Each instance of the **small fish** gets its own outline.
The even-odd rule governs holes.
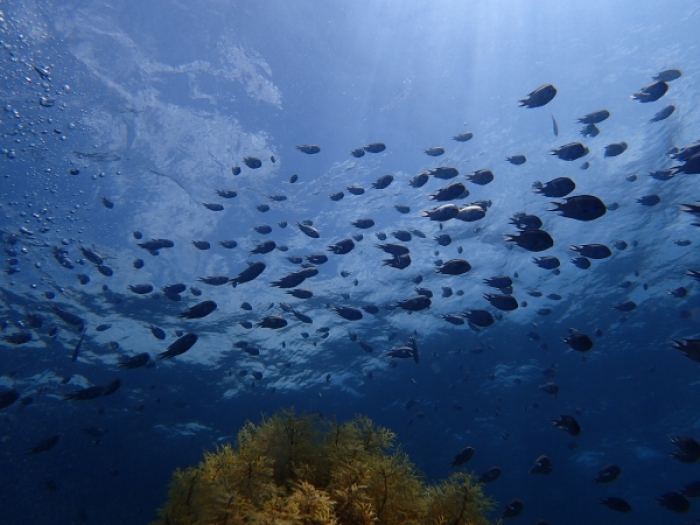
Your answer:
[[[162,359],[168,358],[169,359],[182,354],[191,349],[198,339],[197,334],[189,333],[178,339],[169,346],[166,351],[159,354],[157,358]]]
[[[320,152],[320,148],[318,145],[312,144],[306,144],[308,145],[296,146],[296,149],[304,153],[309,154],[316,154]]]
[[[76,362],[83,342],[85,334],[87,330],[88,329],[84,328],[78,341],[73,352],[71,359],[72,362]]]
[[[152,334],[155,338],[159,340],[163,340],[166,338],[166,334],[164,330],[160,328],[153,325],[150,325],[150,330]]]
[[[112,209],[114,207],[114,203],[109,199],[107,197],[103,196],[102,198],[102,202],[104,206],[108,209]]]
[[[224,210],[224,206],[222,204],[216,203],[202,203],[204,207],[210,210],[211,211],[219,212]]]
[[[559,128],[556,120],[554,116],[552,115],[551,114],[553,129],[553,133],[556,138],[559,134]]]
[[[59,436],[60,435],[56,434],[47,439],[40,442],[33,447],[28,450],[27,455],[35,455],[41,453],[46,452],[56,446],[59,440]]]

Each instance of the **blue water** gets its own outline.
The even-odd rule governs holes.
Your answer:
[[[150,523],[164,502],[172,471],[198,463],[204,452],[232,439],[244,422],[292,406],[345,420],[360,412],[396,432],[402,447],[431,483],[448,476],[451,459],[466,445],[476,450],[466,469],[479,474],[495,464],[504,469],[501,478],[483,488],[497,503],[492,520],[513,497],[525,502],[520,523],[686,523],[700,517],[695,501],[686,515],[662,508],[654,499],[700,478],[699,466],[672,459],[672,436],[699,437],[697,364],[670,346],[671,339],[699,337],[698,285],[685,270],[700,270],[697,227],[679,205],[700,199],[696,176],[681,174],[663,182],[647,174],[678,164],[665,154],[700,139],[698,22],[700,7],[694,2],[419,1],[385,2],[117,2],[7,2],[1,5],[0,217],[6,270],[0,279],[0,391],[15,389],[22,398],[0,411],[0,520],[4,524],[69,523]],[[550,212],[554,200],[533,193],[531,184],[568,176],[577,183],[573,195],[594,194],[609,207],[603,218],[583,223]],[[420,214],[436,205],[427,197],[453,180],[465,183],[471,194],[457,203],[491,200],[484,220],[432,222]],[[520,211],[539,216],[556,244],[537,254],[505,242],[511,215]],[[314,291],[312,300],[295,299],[269,284],[298,269],[287,257],[327,252],[330,261],[301,286]],[[376,233],[418,229],[426,235],[407,242],[413,263],[403,271],[383,265]],[[485,279],[503,274],[513,277],[518,310],[503,313],[487,303]],[[661,71],[673,68],[683,72],[659,101],[643,104],[629,98]],[[203,285],[198,277],[240,274],[250,260],[268,265],[261,277],[237,287]],[[440,315],[485,308],[498,318],[493,326],[479,330],[448,324]],[[568,262],[576,256],[568,246],[595,243],[609,245],[614,255],[583,270]],[[411,314],[394,306],[415,293],[417,275],[434,294],[431,308]],[[439,165],[457,167],[460,177],[412,189],[409,179]],[[85,401],[63,400],[66,394],[117,379],[122,385],[113,395]],[[612,112],[596,137],[582,137],[576,119],[601,108]],[[177,330],[200,336],[193,349],[169,361],[155,358],[177,339]],[[543,108],[520,108],[517,102],[541,85],[552,83],[558,95]],[[574,140],[583,142],[591,153],[575,162],[564,162],[548,152]],[[53,304],[83,318],[87,330],[80,352],[71,360],[81,332],[55,315]],[[436,263],[456,258],[467,259],[473,269],[460,277],[436,274]],[[182,321],[177,315],[203,300],[214,300],[219,308],[204,319]],[[420,363],[385,356],[413,336],[418,340]],[[591,336],[595,347],[583,354],[562,343],[572,328]],[[379,306],[358,322],[340,318],[332,306]],[[577,438],[551,426],[550,419],[573,414],[583,429]],[[114,273],[104,277],[79,251],[80,245],[99,252]],[[326,247],[360,232],[365,237],[346,255],[329,254]],[[151,238],[170,238],[176,245],[154,256],[136,245]],[[280,331],[240,326],[279,314],[290,323]],[[608,462],[622,467],[621,477],[608,485],[591,482]],[[612,495],[629,501],[633,514],[618,514],[597,502]],[[118,367],[119,361],[143,352],[151,356],[150,366],[131,370]],[[532,256],[556,255],[562,262],[559,274],[533,265]],[[540,454],[549,455],[555,468],[549,476],[528,473]],[[463,178],[481,168],[492,169],[496,180],[484,187]],[[289,249],[252,257],[248,252],[267,238]],[[179,302],[168,300],[158,289],[179,282],[189,286]],[[374,142],[386,143],[386,151],[356,159],[349,152]],[[364,186],[366,193],[333,202],[328,196],[350,185]],[[309,326],[279,308],[286,301],[314,320]],[[604,158],[604,147],[624,140],[630,147],[618,157]],[[56,434],[60,441],[48,451],[28,456],[28,450]],[[294,224],[310,219],[322,237],[309,239]],[[52,253],[54,248],[65,249],[75,268],[61,267]],[[24,330],[32,334],[29,343],[11,344],[3,338]],[[374,190],[370,184],[386,173],[395,177],[388,189]],[[666,121],[648,121],[668,103],[677,107]],[[652,193],[662,199],[655,207],[642,206],[635,200]],[[360,231],[349,223],[367,216],[376,226]],[[260,348],[254,357],[233,345],[243,340]],[[561,387],[556,397],[538,390],[548,380]],[[156,289],[137,296],[127,286],[149,283]],[[294,148],[318,143],[321,153],[307,156]],[[638,308],[622,313],[611,307],[631,299]],[[350,338],[350,331],[375,348],[369,354]],[[164,342],[152,337],[151,324],[167,331]],[[505,157],[525,154],[527,163],[515,167]],[[244,157],[261,158],[262,168],[248,169]],[[666,293],[681,285],[690,291],[683,299]],[[28,313],[41,315],[43,327],[31,328]],[[235,199],[217,197],[216,189],[235,189]],[[448,233],[453,243],[443,248],[433,238]],[[446,151],[433,158],[423,150],[439,145]],[[191,242],[209,240],[212,249],[199,251]],[[217,242],[234,239],[239,246],[227,251]],[[263,223],[273,227],[268,236],[252,230]],[[473,132],[469,142],[456,142],[453,135]],[[222,203],[224,211],[210,211],[202,203]],[[409,205],[410,213],[398,213],[395,204]]]

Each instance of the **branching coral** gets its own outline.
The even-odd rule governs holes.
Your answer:
[[[169,497],[154,525],[273,525],[407,525],[484,525],[489,523],[483,515],[494,507],[470,474],[458,473],[436,486],[426,486],[406,454],[394,445],[395,435],[387,429],[375,426],[368,418],[357,416],[354,420],[341,424],[323,419],[319,416],[303,414],[298,418],[293,410],[280,412],[256,426],[249,422],[239,433],[236,449],[227,444],[214,453],[208,453],[199,467],[176,471],[169,492]]]

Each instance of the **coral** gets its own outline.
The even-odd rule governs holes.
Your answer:
[[[369,419],[361,416],[342,424],[326,420],[315,414],[298,416],[291,410],[280,412],[256,425],[249,422],[239,432],[236,448],[226,444],[214,453],[208,453],[198,467],[175,471],[169,492],[169,497],[154,525],[235,525],[239,524],[316,525],[423,524],[428,525],[484,525],[489,523],[483,515],[494,507],[484,495],[472,474],[458,473],[435,486],[426,486],[416,468],[399,448],[394,446],[395,435],[387,429],[375,426]]]

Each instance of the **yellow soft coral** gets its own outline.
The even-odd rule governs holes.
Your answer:
[[[436,486],[426,486],[405,453],[394,447],[395,435],[387,429],[375,426],[368,418],[360,416],[344,424],[323,420],[320,416],[303,414],[298,418],[293,410],[280,412],[256,425],[248,422],[239,433],[236,449],[227,444],[214,453],[207,453],[199,467],[175,472],[167,501],[154,525],[410,525],[484,525],[488,523],[483,515],[493,507],[471,475],[463,473],[455,474]]]

